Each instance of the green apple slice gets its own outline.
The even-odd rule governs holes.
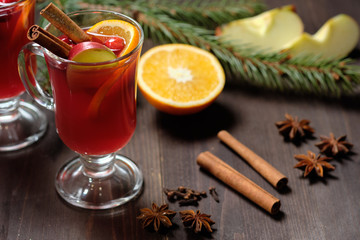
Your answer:
[[[300,36],[303,32],[304,26],[299,16],[294,11],[295,8],[291,5],[270,10],[253,17],[233,21],[222,27],[217,33],[221,42],[230,42],[246,44],[256,47],[265,51],[278,51],[283,49],[284,45]]]
[[[115,69],[116,63],[102,64],[91,66],[93,65],[77,65],[72,63],[68,65],[67,72],[67,79],[68,85],[72,91],[73,91],[91,88],[97,88],[102,85],[105,79],[110,76]],[[104,62],[116,59],[116,55],[109,49],[105,46],[99,43],[95,42],[83,42],[74,46],[70,51],[69,55],[69,59],[76,62],[87,63],[91,63]]]
[[[340,14],[330,19],[313,35],[307,34],[309,33],[304,33],[296,39],[288,44],[286,47],[292,56],[296,56],[313,54],[318,55],[322,58],[336,58],[340,59],[348,55],[356,46],[359,40],[359,25],[354,19],[349,16],[345,14]]]
[[[78,44],[73,47],[72,48],[69,53],[69,59],[77,62],[88,63],[103,62],[115,59],[116,55],[108,48],[104,45],[100,43],[96,42],[86,41],[87,42],[82,42]]]

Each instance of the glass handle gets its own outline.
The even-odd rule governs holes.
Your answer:
[[[43,50],[41,46],[35,43],[28,43],[23,47],[18,56],[18,68],[21,79],[28,93],[35,99],[37,103],[50,110],[54,110],[54,101],[51,95],[51,91],[47,91],[44,89],[45,85],[50,86],[48,79],[43,79],[42,78],[40,82],[36,77],[36,73],[41,70],[44,71],[44,69],[40,69],[38,56],[44,59],[44,55]],[[43,67],[47,73],[47,70],[44,63],[42,67]]]

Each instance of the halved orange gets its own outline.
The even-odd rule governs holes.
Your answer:
[[[125,46],[121,52],[118,56],[122,56],[130,52],[138,45],[140,34],[136,27],[132,24],[128,22],[121,20],[106,20],[99,22],[90,28],[87,33],[98,38],[101,42],[105,42],[108,38],[113,37],[122,37],[125,41]]]
[[[212,103],[222,91],[225,83],[225,76],[223,68],[217,58],[209,52],[194,46],[182,44],[168,44],[155,47],[147,51],[140,59],[138,69],[138,85],[140,90],[146,99],[155,107],[159,110],[170,114],[179,115],[191,114],[201,111]]]

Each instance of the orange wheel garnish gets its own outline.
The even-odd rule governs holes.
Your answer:
[[[122,37],[125,41],[125,45],[123,49],[117,57],[123,56],[129,53],[136,48],[139,42],[140,38],[140,34],[137,28],[132,24],[128,22],[121,20],[105,20],[100,22],[99,22],[90,28],[87,33],[98,40],[103,43],[108,39],[114,37]],[[114,66],[114,69],[109,69],[109,72],[113,72],[110,70],[116,70],[108,77],[106,77],[107,80],[105,81],[101,79],[102,83],[98,88],[94,96],[89,105],[88,111],[90,116],[95,117],[97,116],[100,106],[107,93],[116,82],[119,78],[120,74],[126,70],[122,67],[118,66]],[[120,64],[121,62],[116,63]]]
[[[136,27],[132,24],[128,22],[121,20],[105,20],[96,24],[87,31],[90,35],[94,36],[100,40],[100,41],[105,42],[107,38],[112,37],[122,37],[125,41],[125,46],[119,56],[125,55],[133,50],[138,45],[140,34]]]

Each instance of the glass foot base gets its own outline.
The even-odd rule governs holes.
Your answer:
[[[120,155],[115,155],[114,165],[111,172],[104,177],[90,176],[85,174],[83,163],[79,157],[71,161],[61,168],[57,175],[55,184],[56,186],[56,190],[63,199],[72,205],[87,209],[107,209],[119,206],[135,198],[140,193],[143,182],[143,177],[141,172],[135,163],[128,158]]]
[[[37,141],[41,137],[43,136],[46,131],[47,125],[47,120],[45,114],[40,110],[32,104],[20,101],[18,110],[12,115],[1,116],[0,121],[0,151],[12,151],[21,149]]]

